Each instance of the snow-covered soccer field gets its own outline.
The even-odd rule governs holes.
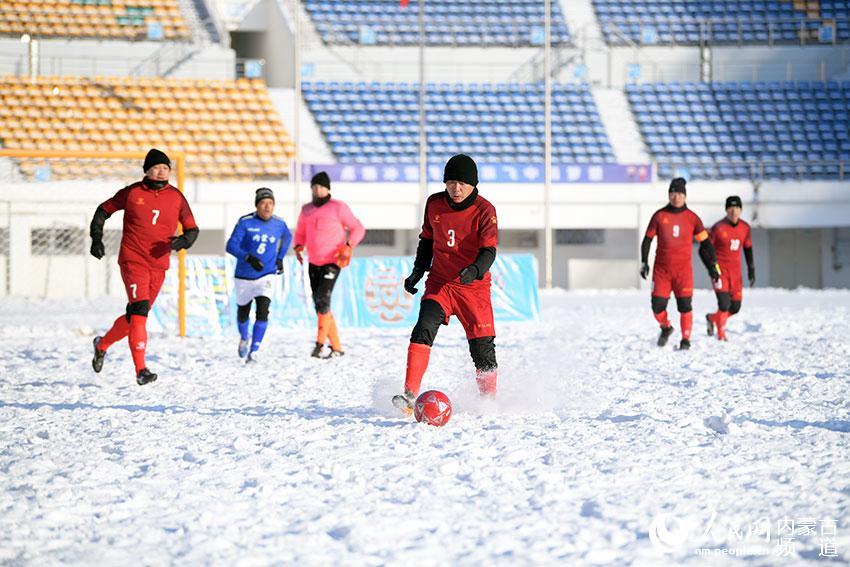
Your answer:
[[[461,565],[730,563],[729,553],[748,553],[751,565],[850,563],[850,292],[747,290],[742,314],[730,320],[728,344],[705,337],[703,316],[715,303],[707,291],[696,295],[693,349],[685,353],[654,346],[657,332],[646,292],[554,292],[541,295],[542,323],[499,326],[500,394],[495,404],[478,402],[466,343],[457,323],[440,331],[423,387],[443,389],[454,402],[455,415],[444,429],[419,425],[397,414],[388,399],[402,388],[408,332],[343,329],[345,359],[323,362],[308,358],[313,330],[269,330],[259,365],[246,367],[237,360],[234,338],[178,340],[151,336],[148,365],[161,376],[152,386],[136,387],[126,344],[114,345],[99,376],[90,367],[92,331],[102,331],[123,306],[113,301],[105,315],[97,303],[3,300],[0,310],[0,564],[367,564]],[[768,525],[769,534],[747,533],[746,527]],[[795,522],[791,533],[776,533],[784,520]]]

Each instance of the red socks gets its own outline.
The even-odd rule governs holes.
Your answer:
[[[106,351],[111,345],[128,336],[129,328],[129,324],[125,315],[120,315],[114,322],[110,329],[101,339],[98,345],[98,350]]]
[[[486,397],[495,398],[497,381],[497,372],[495,369],[488,371],[476,373],[476,381],[481,395]]]
[[[654,313],[654,316],[659,323],[662,328],[670,327],[668,316],[666,310],[659,313]]]
[[[726,331],[725,333],[727,319],[731,316],[729,312],[723,311],[718,311],[712,315],[712,319],[716,327],[717,331],[717,336],[718,340],[726,340]]]
[[[137,374],[141,369],[146,367],[145,360],[145,355],[147,339],[146,324],[146,317],[141,315],[134,314],[130,316],[129,329],[129,344],[135,368]]]
[[[693,313],[694,312],[690,311],[685,313],[680,313],[680,321],[682,338],[686,340],[690,339],[692,329],[693,321]]]
[[[431,348],[427,345],[416,343],[410,343],[408,348],[407,365],[405,380],[405,391],[411,393],[416,397],[419,393],[421,382],[429,362]]]

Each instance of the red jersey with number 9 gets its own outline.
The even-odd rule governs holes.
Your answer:
[[[722,268],[740,269],[741,250],[752,247],[750,224],[740,219],[737,224],[732,225],[727,218],[723,218],[712,226],[710,233],[712,243],[716,250],[717,259]]]
[[[429,284],[440,284],[452,281],[459,281],[459,272],[475,261],[481,247],[498,247],[498,227],[495,207],[489,201],[478,195],[470,205],[462,210],[453,209],[449,204],[446,191],[431,195],[427,200],[423,224],[420,238],[433,240],[433,260],[428,279]],[[490,284],[490,271],[480,280],[476,280],[470,285]]]
[[[682,269],[691,269],[693,240],[700,242],[708,238],[708,234],[698,216],[686,206],[677,209],[669,205],[654,212],[647,229],[646,238],[658,237],[658,241],[655,259],[655,267],[667,268],[674,271]]]
[[[143,264],[155,269],[167,270],[170,264],[170,237],[176,234],[178,223],[182,223],[184,230],[197,227],[188,203],[182,193],[175,187],[168,185],[160,189],[153,189],[146,186],[140,181],[120,190],[111,198],[99,205],[110,215],[119,210],[124,210],[122,237],[118,260],[118,264],[134,262]]]

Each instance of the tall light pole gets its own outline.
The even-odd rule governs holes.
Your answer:
[[[544,221],[545,243],[545,286],[548,290],[553,284],[553,236],[551,216],[551,197],[552,141],[551,107],[552,91],[551,62],[551,0],[544,0],[544,134]]]

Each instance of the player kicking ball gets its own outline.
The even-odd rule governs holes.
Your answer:
[[[429,362],[431,347],[441,324],[447,325],[452,314],[459,319],[465,331],[476,372],[477,385],[482,396],[495,397],[497,381],[494,320],[491,299],[491,278],[489,270],[495,260],[498,241],[498,227],[495,207],[478,193],[477,165],[469,156],[461,154],[452,157],[445,166],[444,175],[445,191],[430,196],[426,204],[423,223],[412,272],[404,282],[404,289],[411,294],[417,293],[416,283],[429,271],[416,325],[412,332],[408,349],[404,392],[393,397],[392,404],[410,414]]]
[[[284,220],[274,215],[275,199],[272,190],[268,188],[258,188],[255,194],[255,211],[240,218],[227,242],[226,251],[237,259],[235,274],[235,288],[237,307],[237,325],[240,336],[238,355],[248,362],[257,362],[257,354],[267,328],[269,310],[277,276],[283,273],[283,261],[291,241],[291,233]],[[256,304],[255,321],[249,337],[249,318],[252,301]]]
[[[655,212],[650,221],[641,246],[641,277],[645,280],[650,271],[648,260],[652,239],[658,236],[658,242],[653,270],[651,299],[652,311],[661,328],[657,343],[659,347],[665,346],[673,331],[666,309],[671,291],[675,295],[680,316],[681,333],[680,350],[689,350],[693,322],[692,303],[693,288],[692,245],[693,239],[700,243],[699,254],[708,271],[712,281],[716,282],[721,277],[714,248],[700,218],[686,206],[686,179],[676,178],[671,181],[668,192],[668,205]]]
[[[718,340],[726,341],[726,323],[729,318],[739,312],[742,304],[743,286],[741,264],[741,249],[746,260],[749,282],[752,287],[755,282],[755,276],[750,225],[741,219],[742,207],[741,197],[731,196],[725,200],[726,216],[711,227],[710,238],[717,253],[717,258],[721,271],[721,276],[714,284],[718,307],[717,312],[706,315],[708,336],[716,333]]]
[[[105,335],[95,337],[92,365],[95,372],[101,372],[107,350],[116,342],[127,336],[135,368],[137,384],[144,385],[156,380],[158,376],[146,367],[145,358],[147,343],[146,321],[148,313],[158,294],[170,264],[170,252],[191,248],[200,233],[188,203],[180,191],[167,182],[172,167],[166,154],[156,149],[151,149],[146,156],[143,166],[144,179],[118,191],[114,196],[98,206],[90,226],[91,254],[99,260],[106,254],[102,239],[104,222],[118,210],[124,210],[123,229],[118,262],[128,298],[126,314],[119,316]],[[178,221],[183,227],[183,234],[175,237]]]

